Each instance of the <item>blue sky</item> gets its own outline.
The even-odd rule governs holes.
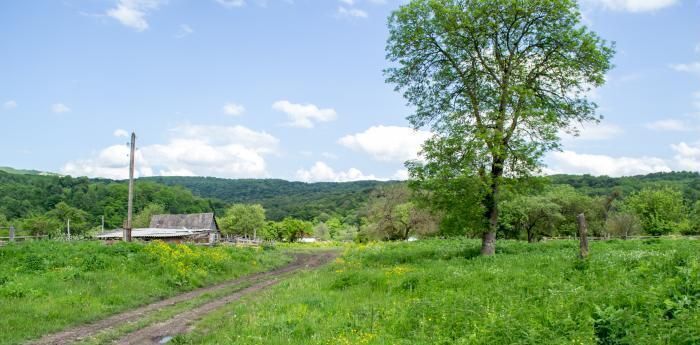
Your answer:
[[[404,178],[403,161],[413,157],[428,131],[412,132],[404,118],[412,112],[400,95],[384,82],[386,17],[403,2],[396,0],[49,0],[44,1],[0,1],[0,113],[1,127],[0,165],[59,172],[64,174],[123,178],[127,174],[126,132],[136,131],[138,138],[138,170],[140,175],[200,175],[226,177],[270,177],[308,181]],[[586,23],[604,38],[616,42],[618,51],[606,85],[592,93],[606,119],[598,126],[587,126],[579,138],[563,138],[564,150],[546,156],[546,172],[585,173],[615,176],[674,170],[700,170],[700,2],[695,0],[585,0],[581,4]]]

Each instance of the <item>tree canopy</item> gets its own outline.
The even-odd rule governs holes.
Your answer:
[[[481,202],[488,225],[483,231],[482,255],[495,254],[495,236],[498,225],[499,192],[504,176],[526,176],[539,170],[543,153],[559,147],[558,133],[562,130],[576,132],[575,125],[589,121],[597,121],[596,104],[587,97],[587,91],[603,84],[614,52],[613,47],[583,25],[576,1],[570,0],[533,1],[510,0],[413,0],[392,13],[389,19],[390,36],[387,45],[387,59],[395,65],[386,70],[388,82],[393,83],[416,110],[408,119],[415,128],[430,127],[435,135],[423,146],[424,163],[418,162],[409,166],[413,177],[427,178],[446,173],[455,177],[478,176],[483,193]]]

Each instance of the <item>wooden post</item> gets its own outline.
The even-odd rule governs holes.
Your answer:
[[[68,240],[72,239],[71,238],[70,225],[70,219],[67,219],[67,232]]]
[[[15,240],[15,230],[14,226],[10,225],[9,228],[9,240],[10,242],[14,242]]]
[[[577,216],[579,234],[580,244],[580,258],[585,259],[588,255],[589,252],[588,247],[587,228],[587,224],[585,219],[585,215],[582,213]]]
[[[135,162],[135,143],[136,137],[133,131],[131,135],[130,150],[130,159],[129,174],[128,197],[128,207],[127,222],[124,231],[124,240],[128,242],[132,242],[132,223],[133,201],[134,166]]]

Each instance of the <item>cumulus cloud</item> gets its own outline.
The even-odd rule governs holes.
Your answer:
[[[402,162],[411,159],[417,159],[423,143],[433,135],[427,131],[417,131],[407,127],[378,125],[380,126],[373,126],[362,132],[342,137],[338,142],[342,145],[353,150],[366,153],[376,160],[381,161],[393,161]]]
[[[12,100],[9,100],[5,102],[2,104],[3,109],[8,110],[16,108],[18,105],[16,101]]]
[[[70,112],[71,110],[69,107],[64,104],[60,103],[56,103],[51,106],[51,111],[55,113],[63,113]]]
[[[700,61],[696,61],[698,62],[693,62],[685,64],[672,64],[670,67],[675,70],[681,72],[685,72],[689,73],[700,74]]]
[[[685,170],[700,171],[700,143],[690,144],[684,142],[680,142],[682,143],[670,145],[675,153],[674,159],[676,160],[676,163],[680,169]]]
[[[241,115],[245,112],[245,107],[239,104],[233,103],[227,103],[222,108],[224,113],[228,115],[236,116]]]
[[[583,0],[587,3],[596,6],[615,11],[624,11],[637,13],[642,12],[654,11],[668,7],[678,3],[678,0]]]
[[[114,8],[107,10],[106,15],[119,21],[120,23],[137,31],[143,31],[149,28],[149,23],[145,20],[148,13],[158,8],[162,4],[166,2],[166,0],[119,0]]]
[[[337,11],[338,15],[342,17],[363,18],[363,19],[368,17],[368,13],[360,9],[354,8],[350,8],[342,6],[340,6]]]
[[[285,113],[290,121],[288,125],[301,128],[313,128],[316,122],[328,122],[336,119],[337,115],[336,111],[331,108],[320,108],[313,104],[302,104],[292,103],[286,100],[281,100],[274,103],[273,102],[272,109]]]
[[[123,129],[117,129],[113,132],[113,136],[118,137],[125,137],[123,138],[129,137],[129,132]]]
[[[305,182],[342,182],[368,180],[378,180],[374,175],[366,175],[361,171],[355,168],[351,168],[346,171],[336,171],[325,163],[321,161],[317,161],[310,169],[299,169],[296,173],[297,180],[298,179]]]
[[[648,123],[644,126],[652,130],[665,131],[687,131],[692,129],[682,121],[675,119],[663,119],[665,120],[660,120]]]
[[[160,175],[191,175],[229,177],[233,178],[244,177],[267,177],[265,156],[277,152],[278,139],[269,134],[252,130],[242,126],[208,126],[187,124],[171,129],[168,134],[169,139],[165,143],[141,146],[136,156],[139,176]],[[63,173],[76,176],[103,177],[121,179],[128,177],[128,148],[124,145],[114,145],[102,150],[91,158],[68,162],[62,169]]]
[[[572,151],[565,150],[560,152],[553,152],[548,156],[549,166],[544,172],[548,174],[562,173],[573,174],[585,174],[615,176],[624,176],[646,174],[656,172],[667,172],[672,170],[664,159],[653,157],[614,157],[605,155],[587,154],[583,154]]]

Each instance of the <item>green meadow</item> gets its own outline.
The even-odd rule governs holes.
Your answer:
[[[158,241],[147,244],[129,243],[119,243],[108,245],[98,242],[79,241],[75,242],[35,241],[0,246],[0,337],[0,344],[14,344],[74,325],[96,320],[111,314],[161,299],[185,291],[259,271],[264,271],[288,262],[290,258],[280,251],[249,248],[218,247],[214,248],[184,245],[169,245]]]
[[[528,344],[700,344],[700,242],[674,239],[595,242],[591,244],[591,256],[585,262],[577,258],[578,242],[562,241],[531,244],[500,240],[495,258],[478,256],[480,243],[473,240],[457,239],[452,240],[427,240],[410,243],[377,243],[346,248],[343,255],[324,268],[298,275],[265,292],[231,305],[199,322],[195,333],[175,338],[176,344]]]

